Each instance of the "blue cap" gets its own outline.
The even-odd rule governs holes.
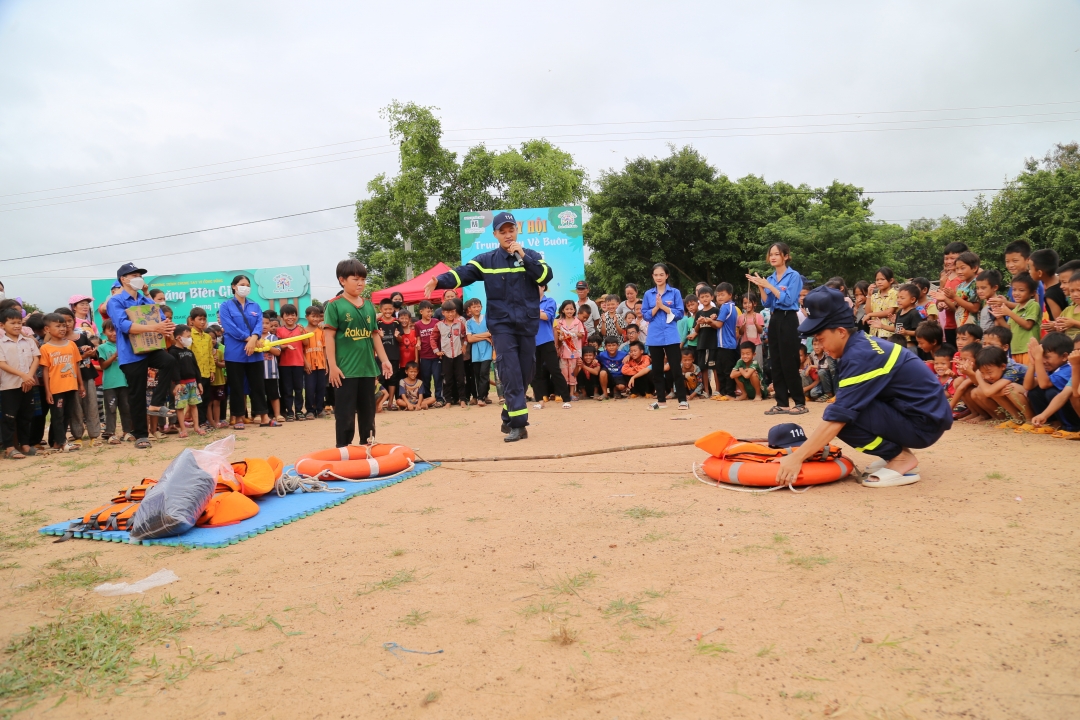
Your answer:
[[[500,212],[494,216],[492,223],[492,228],[493,232],[497,231],[503,224],[511,223],[517,226],[517,222],[513,215],[509,212]]]
[[[799,333],[804,337],[814,335],[826,329],[841,328],[851,328],[855,326],[854,314],[842,292],[824,285],[811,291],[806,295],[803,303],[808,317],[799,326]]]
[[[136,264],[129,262],[121,266],[117,271],[117,280],[127,275],[136,274],[144,275],[147,271],[145,269],[139,268]]]
[[[785,448],[801,446],[806,440],[805,432],[800,425],[792,423],[783,423],[770,429],[768,436],[768,446],[774,448]]]

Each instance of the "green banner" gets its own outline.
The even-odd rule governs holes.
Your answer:
[[[282,305],[289,304],[297,305],[301,318],[311,302],[309,265],[297,266],[256,269],[246,269],[166,275],[148,275],[144,277],[149,289],[160,289],[164,292],[167,305],[173,310],[175,323],[185,323],[192,308],[200,307],[205,310],[211,323],[217,322],[219,306],[232,297],[230,282],[237,275],[245,275],[251,280],[252,289],[249,299],[256,302],[265,310],[270,309],[279,312]],[[95,308],[110,297],[115,279],[92,280],[92,291]]]

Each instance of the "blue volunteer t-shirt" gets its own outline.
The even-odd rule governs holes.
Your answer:
[[[557,312],[557,307],[554,299],[545,295],[540,301],[539,307],[540,311],[548,316],[548,320],[540,319],[536,338],[536,347],[549,342],[554,342],[554,336],[553,325]]]
[[[716,320],[723,323],[717,334],[719,348],[734,350],[738,348],[736,328],[738,315],[736,305],[730,301],[720,306]]]
[[[607,371],[610,375],[621,375],[623,362],[629,353],[618,349],[614,355],[610,355],[606,349],[597,354],[597,358],[603,369]]]

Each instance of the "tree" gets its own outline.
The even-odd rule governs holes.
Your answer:
[[[456,265],[460,257],[459,213],[504,208],[543,207],[577,204],[583,201],[587,179],[584,170],[576,166],[572,156],[543,139],[531,140],[501,152],[489,150],[482,144],[469,149],[459,164],[456,154],[441,146],[441,125],[432,108],[395,101],[381,113],[390,123],[392,138],[399,142],[400,171],[396,177],[377,176],[367,186],[369,198],[357,202],[358,247],[354,255],[369,264],[369,285],[382,288],[404,281],[407,266],[426,268],[441,261]],[[438,198],[433,211],[429,209],[434,198]]]

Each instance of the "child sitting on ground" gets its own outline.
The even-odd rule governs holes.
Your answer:
[[[984,331],[983,342],[984,347],[997,347],[1001,349],[1009,356],[1010,350],[1012,336],[1011,330],[1007,327],[999,325],[995,325],[988,330]]]
[[[1053,332],[1044,337],[1040,343],[1033,338],[1029,341],[1029,369],[1024,384],[1034,416],[1029,426],[1018,428],[1017,432],[1026,431],[1038,434],[1052,434],[1060,430],[1071,432],[1080,431],[1080,416],[1072,401],[1074,394],[1070,356],[1074,348],[1072,340],[1062,333]]]
[[[754,345],[751,341],[744,341],[740,346],[740,357],[730,375],[739,386],[736,401],[754,400],[763,401],[768,398],[768,392],[762,386],[762,375],[760,365],[756,362],[755,354],[759,346]]]
[[[1005,419],[998,427],[1002,429],[1015,429],[1030,421],[1032,415],[1023,384],[1026,368],[1009,361],[1003,348],[986,346],[981,349],[976,357],[974,370],[964,369],[966,375],[974,384],[964,401],[972,414],[965,422],[978,422],[988,418],[995,421]]]
[[[1068,282],[1061,283],[1067,291],[1071,304],[1062,310],[1056,319],[1044,325],[1044,331],[1050,331],[1061,332],[1073,339],[1080,337],[1080,271],[1072,274]]]
[[[400,380],[398,396],[396,402],[398,407],[406,411],[427,410],[434,402],[434,397],[425,397],[425,388],[419,379],[419,365],[414,361],[409,361],[404,368],[405,377]]]
[[[597,358],[596,348],[592,344],[583,346],[580,370],[577,376],[577,384],[582,398],[594,398],[601,401],[604,395],[600,394],[600,375],[602,368]]]
[[[950,406],[953,410],[954,419],[965,418],[972,413],[967,404],[968,392],[976,386],[975,379],[967,373],[976,373],[975,361],[977,354],[982,348],[981,344],[976,342],[967,345],[955,355],[952,361],[952,368],[954,375],[952,386],[953,390],[950,399]]]
[[[941,348],[944,341],[944,333],[942,327],[935,321],[923,321],[916,330],[915,338],[919,357],[926,363],[930,370],[934,370],[933,356]]]
[[[622,372],[623,363],[628,354],[619,347],[619,338],[615,336],[608,336],[604,341],[605,349],[597,355],[597,359],[602,368],[599,374],[599,378],[601,389],[601,399],[605,399],[610,388],[612,400],[622,398],[626,388],[626,380]]]
[[[703,388],[700,376],[700,369],[695,362],[695,349],[688,347],[683,347],[681,354],[681,373],[687,397],[697,397],[703,395]]]
[[[816,367],[819,384],[815,389],[819,391],[817,394],[811,393],[816,402],[828,402],[835,396],[838,382],[838,367],[835,359],[828,355],[824,350],[821,340],[813,338],[813,354],[812,359]]]
[[[954,353],[951,346],[939,347],[934,353],[932,362],[930,364],[937,377],[939,382],[950,401],[950,406],[953,406],[952,399],[954,395],[955,388],[954,381],[956,379],[953,367],[952,361]]]
[[[644,344],[636,340],[630,343],[627,357],[623,361],[622,374],[626,379],[626,387],[629,394],[636,395],[640,397],[647,397],[653,393],[653,384],[650,376],[651,370],[651,362],[650,357],[644,354]]]
[[[626,341],[621,344],[618,349],[621,352],[629,353],[629,348],[631,343],[639,341],[639,325],[636,323],[632,323],[627,325],[626,332]]]
[[[811,392],[818,387],[820,382],[815,364],[811,360],[809,353],[804,343],[799,345],[799,371],[801,378],[804,394],[811,397]]]

